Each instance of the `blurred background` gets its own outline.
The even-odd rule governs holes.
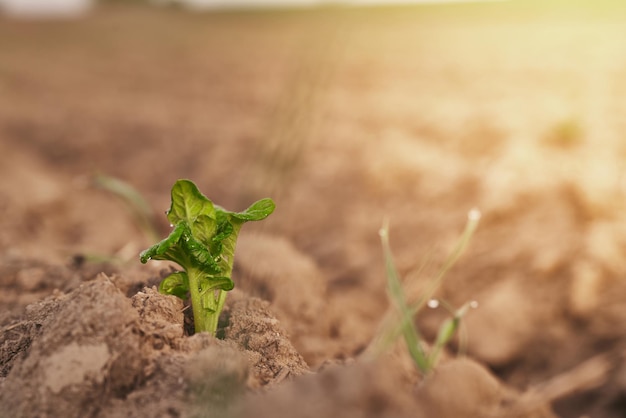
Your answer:
[[[401,0],[391,1],[367,0],[237,0],[120,0],[131,2],[141,2],[156,5],[179,5],[196,11],[200,10],[246,8],[273,8],[296,7],[306,7],[324,5],[377,5],[424,4],[476,2],[475,0]],[[2,0],[0,3],[7,13],[28,16],[44,16],[48,17],[74,15],[84,13],[96,4],[97,0]],[[489,1],[509,1],[507,0],[482,0],[482,2]],[[100,3],[112,1],[110,0],[100,0]]]
[[[114,255],[137,267],[136,253],[152,243],[120,200],[93,185],[97,174],[119,179],[134,187],[147,201],[161,235],[169,230],[162,212],[169,206],[169,189],[177,178],[191,178],[208,197],[228,209],[241,210],[254,200],[268,195],[277,201],[277,212],[261,225],[249,225],[250,233],[284,239],[291,253],[269,243],[265,256],[277,275],[298,276],[289,260],[297,254],[319,270],[325,303],[332,307],[333,327],[295,331],[295,343],[311,364],[356,353],[371,339],[380,312],[388,307],[378,231],[384,216],[390,219],[392,247],[404,278],[414,284],[415,296],[458,238],[470,209],[479,208],[484,216],[465,258],[451,271],[438,295],[456,306],[475,298],[482,307],[468,316],[469,353],[520,389],[568,369],[595,354],[623,347],[626,318],[625,250],[626,64],[626,3],[618,1],[575,1],[409,2],[336,1],[84,0],[0,0],[0,253],[8,257],[63,263],[75,253]],[[610,381],[586,397],[556,405],[562,416],[579,416],[582,409],[608,411],[624,399],[626,380]],[[426,334],[432,336],[445,313],[428,311],[418,319]],[[431,267],[420,270],[425,254]]]

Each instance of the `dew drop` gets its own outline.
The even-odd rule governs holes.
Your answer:
[[[475,300],[474,300],[469,303],[470,308],[476,309],[477,307],[478,309],[479,303]]]
[[[427,305],[428,307],[433,309],[438,308],[440,303],[439,300],[435,299],[430,299],[427,303]]]
[[[472,208],[468,213],[468,219],[471,221],[476,221],[480,220],[481,216],[482,216],[480,210],[476,208]]]
[[[174,224],[170,223],[169,225],[170,227],[174,227]]]

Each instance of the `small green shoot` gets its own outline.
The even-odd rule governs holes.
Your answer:
[[[235,287],[231,277],[237,238],[241,227],[245,222],[263,220],[275,210],[275,203],[269,198],[259,200],[242,212],[230,212],[214,204],[200,192],[193,182],[184,179],[176,181],[171,192],[171,206],[166,215],[173,228],[169,236],[141,253],[139,258],[143,264],[152,259],[174,261],[185,270],[172,273],[163,280],[158,288],[161,293],[185,298],[189,293],[196,332],[216,333],[219,316],[225,303],[226,293]]]
[[[154,215],[151,207],[141,194],[133,187],[120,179],[102,174],[98,174],[94,178],[95,185],[107,191],[120,198],[127,206],[133,215],[137,224],[142,231],[149,239],[154,240],[158,239],[157,228],[154,221]]]
[[[440,327],[439,331],[432,350],[429,355],[429,365],[430,369],[434,368],[437,364],[441,353],[446,344],[452,339],[457,330],[460,326],[461,320],[466,314],[470,308],[476,308],[479,304],[475,301],[467,302],[458,309],[452,312],[452,317],[447,319]]]
[[[468,302],[459,309],[453,312],[453,316],[442,324],[432,350],[426,352],[421,334],[414,324],[413,319],[419,310],[426,304],[433,300],[432,296],[440,285],[445,275],[456,262],[467,246],[478,224],[480,217],[480,211],[472,210],[468,215],[468,220],[465,230],[457,244],[431,283],[417,303],[410,305],[407,300],[394,260],[389,241],[389,229],[387,221],[383,224],[380,233],[387,278],[387,284],[390,297],[399,317],[398,326],[386,328],[380,340],[386,345],[402,334],[412,359],[420,373],[427,375],[437,364],[440,354],[445,346],[452,338],[459,327],[462,318],[470,308],[475,306],[476,302]]]
[[[566,149],[571,149],[583,142],[585,134],[583,125],[579,119],[572,116],[572,117],[564,119],[558,122],[547,131],[544,139],[544,143],[557,148]]]

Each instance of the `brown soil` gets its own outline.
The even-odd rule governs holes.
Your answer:
[[[83,20],[64,22],[0,22],[0,283],[0,415],[10,417],[376,417],[623,417],[626,409],[626,261],[626,197],[624,192],[626,60],[626,12],[619,5],[609,9],[526,7],[503,5],[297,12],[188,14],[182,11],[123,6],[102,7]],[[237,288],[229,295],[217,339],[205,334],[190,335],[189,311],[180,300],[154,290],[171,265],[163,262],[138,263],[138,252],[152,243],[127,205],[92,181],[98,172],[119,178],[134,186],[157,212],[154,218],[162,237],[169,232],[163,212],[169,205],[169,189],[177,178],[192,178],[209,198],[234,211],[261,197],[273,196],[278,210],[264,222],[246,225],[240,234],[234,276]],[[388,315],[385,274],[378,233],[383,218],[390,219],[392,247],[410,298],[417,299],[453,246],[472,207],[480,208],[483,218],[467,252],[447,276],[435,296],[456,307],[475,299],[480,306],[468,313],[460,333],[433,374],[421,379],[400,340],[375,356],[371,344]],[[415,322],[428,342],[448,314],[442,308],[421,310]]]

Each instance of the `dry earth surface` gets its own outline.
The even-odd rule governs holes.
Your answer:
[[[347,10],[332,8],[307,11],[188,13],[184,11],[115,4],[100,7],[84,19],[62,22],[0,20],[0,415],[8,417],[376,417],[623,417],[626,413],[626,177],[626,6],[576,3],[560,7],[524,2],[505,4]],[[257,198],[273,196],[278,210],[265,221],[243,227],[233,273],[237,288],[229,295],[218,338],[189,332],[190,319],[182,301],[154,291],[168,263],[139,264],[138,253],[153,243],[125,203],[93,181],[100,174],[118,178],[137,188],[152,208],[160,237],[169,233],[162,211],[169,207],[169,189],[177,178],[192,178],[207,196],[228,209],[241,210]],[[437,370],[421,379],[400,341],[375,357],[369,348],[390,308],[378,231],[385,217],[389,219],[391,244],[410,298],[418,299],[460,235],[470,208],[480,208],[483,219],[467,251],[446,277],[435,296],[456,307],[472,299],[478,302]],[[415,321],[429,342],[448,313],[440,308],[421,310]]]

